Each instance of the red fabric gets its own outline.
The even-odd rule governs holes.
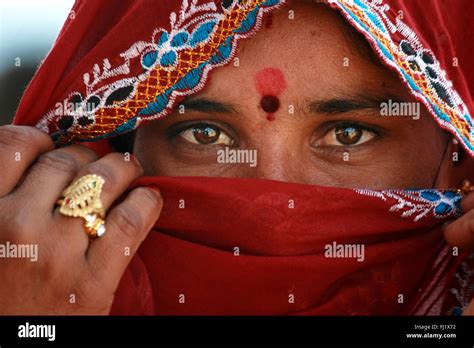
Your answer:
[[[456,259],[445,255],[436,266],[435,261],[445,247],[441,232],[435,228],[443,221],[432,217],[414,222],[388,210],[394,202],[361,195],[352,190],[251,179],[199,178],[142,178],[134,186],[155,186],[160,188],[165,203],[160,219],[141,247],[118,291],[112,314],[147,313],[174,315],[179,314],[255,315],[274,314],[425,314],[437,301],[424,299],[434,279],[437,288],[444,286],[447,269]],[[325,246],[334,242],[339,244],[365,244],[365,260],[359,263],[356,258],[325,258]],[[135,278],[149,278],[139,286],[131,281],[131,272]],[[403,294],[405,301],[401,304],[397,301],[399,294]],[[180,293],[185,295],[185,303],[179,303]],[[294,303],[289,303],[289,294],[294,294]],[[234,255],[235,247],[239,248],[239,256]],[[294,200],[294,208],[290,208],[289,200]]]
[[[388,211],[389,203],[348,190],[256,180],[244,180],[193,178],[144,178],[135,185],[157,184],[163,193],[165,206],[154,231],[149,234],[124,276],[117,292],[112,314],[392,314],[396,313],[417,314],[433,313],[432,309],[445,294],[446,277],[454,271],[453,259],[446,257],[441,234],[436,228],[442,221],[428,218],[415,222]],[[170,12],[179,10],[181,0],[129,0],[117,1],[101,0],[80,0],[73,7],[74,14],[66,22],[52,50],[25,92],[15,118],[14,124],[33,125],[66,94],[81,87],[83,74],[107,57],[113,66],[121,63],[120,53],[137,41],[148,40],[154,29],[160,27],[168,29]],[[473,113],[473,104],[469,86],[473,86],[474,70],[469,68],[469,56],[474,50],[469,14],[473,13],[474,3],[470,0],[450,2],[438,0],[420,1],[393,1],[387,1],[393,10],[402,9],[405,22],[415,30],[426,45],[434,51],[460,95]],[[353,259],[328,259],[322,254],[325,245],[332,242],[366,244],[365,261],[360,263]],[[288,199],[295,199],[295,209],[287,208]],[[240,247],[240,256],[233,256],[233,247]],[[404,304],[397,303],[398,294],[404,294]],[[184,199],[186,208],[179,209],[179,199]],[[453,57],[458,57],[459,67],[452,66]],[[185,294],[185,304],[179,303],[179,294]],[[294,294],[294,303],[288,303],[288,294]]]

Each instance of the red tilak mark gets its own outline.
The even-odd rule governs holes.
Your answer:
[[[265,68],[257,73],[255,77],[255,85],[257,90],[262,96],[260,103],[262,110],[267,113],[267,118],[270,122],[275,119],[274,114],[280,107],[280,102],[277,96],[281,94],[284,90],[286,88],[286,84],[283,73],[279,69],[273,68]]]
[[[286,88],[286,84],[284,76],[281,70],[274,68],[265,68],[257,73],[255,76],[255,85],[257,90],[262,96],[267,95],[279,96],[284,90]]]

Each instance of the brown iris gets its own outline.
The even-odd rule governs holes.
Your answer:
[[[220,134],[220,130],[207,126],[201,126],[203,127],[198,127],[193,129],[193,135],[196,140],[197,141],[202,144],[210,144],[216,142],[219,138]]]
[[[363,134],[362,130],[358,128],[347,126],[341,126],[335,128],[335,133],[337,141],[344,145],[353,145],[357,143],[361,138]]]

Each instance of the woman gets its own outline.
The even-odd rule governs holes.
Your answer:
[[[445,4],[435,1],[407,5],[400,2],[334,0],[324,4],[296,1],[285,4],[281,1],[164,2],[126,1],[112,7],[108,1],[77,1],[53,49],[24,95],[14,123],[39,127],[1,127],[3,181],[0,193],[3,212],[0,227],[2,239],[18,244],[38,243],[40,256],[38,264],[8,258],[0,273],[5,286],[0,297],[2,313],[133,314],[465,314],[472,296],[472,257],[456,248],[472,249],[473,197],[468,188],[473,172],[472,99],[469,90],[472,74],[462,62],[468,51],[459,30],[473,4],[449,8],[456,20],[441,17]],[[439,34],[427,25],[426,10],[448,30]],[[101,156],[76,142],[99,141],[92,146]],[[107,139],[119,135],[109,143],[126,154],[112,152]],[[457,66],[447,64],[455,57],[447,52],[459,54]],[[19,267],[23,270],[15,281],[11,279]]]

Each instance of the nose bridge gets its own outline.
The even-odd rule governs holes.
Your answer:
[[[265,142],[265,144],[257,150],[258,158],[257,166],[255,168],[255,178],[292,182],[298,182],[297,173],[297,166],[295,162],[297,159],[291,151],[289,146],[285,146],[285,139],[281,139],[278,141],[271,141]]]

